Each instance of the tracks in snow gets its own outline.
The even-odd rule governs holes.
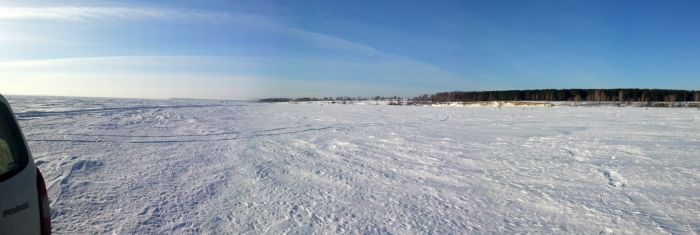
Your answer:
[[[28,135],[28,141],[41,142],[61,142],[84,143],[117,143],[140,144],[165,143],[211,142],[236,140],[285,135],[291,135],[305,132],[329,130],[347,130],[355,128],[376,127],[391,125],[417,125],[435,121],[440,122],[446,122],[451,116],[447,113],[440,113],[435,115],[435,119],[418,122],[403,122],[397,123],[379,122],[336,124],[321,126],[306,125],[259,130],[245,133],[235,131],[223,132],[217,132],[197,134],[159,135],[137,135],[115,134],[81,134],[77,133],[55,134],[48,133],[33,135]],[[80,139],[75,139],[63,138],[59,139],[51,138],[34,138],[37,136],[68,136],[85,137]],[[184,137],[210,137],[212,136],[222,136],[224,137],[211,139],[191,138],[181,139]],[[125,138],[138,139],[147,139],[145,140],[124,140]],[[173,106],[176,108],[189,107],[187,106]],[[206,106],[193,106],[196,107],[208,107]],[[95,109],[99,111],[104,109]],[[92,139],[87,138],[97,137]]]

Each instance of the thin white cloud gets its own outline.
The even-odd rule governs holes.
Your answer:
[[[0,7],[0,21],[47,21],[51,22],[62,21],[79,21],[102,20],[191,20],[224,21],[248,19],[254,18],[254,16],[240,13],[234,14],[209,11],[183,10],[178,9],[156,8],[132,7],[103,7],[63,6],[61,7]]]
[[[321,48],[341,51],[352,56],[358,56],[369,57],[367,62],[380,61],[386,64],[390,64],[398,66],[402,66],[411,70],[419,70],[435,74],[431,79],[445,79],[449,81],[459,80],[459,76],[452,72],[431,64],[420,61],[407,57],[383,51],[367,45],[350,41],[340,38],[320,33],[284,26],[278,26],[279,29],[285,33],[293,35]]]
[[[56,68],[66,69],[98,67],[139,67],[162,66],[173,66],[177,68],[184,66],[209,66],[232,67],[240,68],[242,67],[254,69],[260,66],[255,62],[254,58],[247,57],[225,56],[207,56],[185,55],[166,55],[164,56],[119,56],[62,58],[29,60],[0,61],[0,69],[4,69],[7,71],[11,69],[18,70],[36,70]]]
[[[59,7],[0,7],[0,21],[47,21],[51,22],[72,21],[111,20],[195,20],[223,22],[244,21],[249,24],[253,24],[262,28],[272,29],[284,34],[304,40],[313,45],[320,48],[341,51],[352,56],[363,56],[386,60],[408,63],[414,66],[423,67],[427,70],[433,70],[452,77],[455,75],[443,69],[433,65],[402,56],[382,51],[367,45],[349,41],[329,35],[291,27],[277,23],[265,18],[250,14],[225,12],[189,10],[183,9],[132,7],[86,7],[63,6]]]
[[[275,21],[268,17],[232,12],[203,11],[182,9],[135,7],[84,7],[62,6],[60,7],[0,7],[0,22],[17,22],[90,23],[94,21],[134,21],[141,20],[164,21],[190,21],[195,20],[253,26],[257,29],[278,32],[281,36],[298,39],[314,47],[338,53],[344,58],[337,61],[324,61],[327,67],[336,66],[342,71],[358,71],[357,76],[366,77],[368,73],[385,80],[419,79],[423,77],[434,82],[456,82],[461,79],[458,75],[437,66],[400,55],[383,51],[368,45],[351,41],[325,34],[292,27]],[[135,75],[141,79],[132,78],[129,80],[155,80],[159,77],[163,78],[180,76],[171,70],[184,71],[191,71],[186,80],[191,80],[201,75],[210,80],[219,80],[226,76],[201,74],[202,71],[219,71],[224,70],[236,80],[244,80],[259,87],[263,84],[271,89],[282,89],[284,78],[278,77],[269,77],[264,70],[281,63],[279,58],[243,58],[232,56],[120,56],[116,57],[108,55],[104,57],[66,58],[38,60],[0,61],[0,81],[11,77],[15,79],[30,78],[60,77],[60,81],[68,81],[79,77],[84,81],[89,81],[90,77],[102,81],[109,81]],[[319,63],[307,60],[299,63],[310,68],[310,75],[319,75],[313,79],[327,80],[334,84],[335,72],[330,69],[318,70],[314,68]],[[350,77],[342,74],[338,77]]]
[[[122,57],[96,57],[9,61],[0,62],[0,84],[4,84],[0,89],[0,94],[41,94],[45,95],[82,96],[133,97],[156,98],[184,97],[197,98],[222,98],[245,99],[256,97],[263,81],[268,79],[254,72],[257,66],[253,60],[236,57],[185,56],[124,56]]]
[[[432,70],[427,71],[421,67],[411,67],[402,62],[374,60],[361,62],[342,60],[321,60],[298,58],[274,57],[200,56],[179,56],[128,56],[67,58],[32,60],[0,61],[0,83],[7,84],[0,89],[0,93],[68,95],[72,92],[76,95],[97,95],[96,91],[108,96],[127,96],[119,93],[125,92],[134,97],[176,97],[179,91],[186,97],[209,98],[229,98],[242,99],[268,97],[278,95],[294,96],[335,95],[409,95],[423,91],[435,81],[430,79],[445,79]],[[281,64],[293,64],[302,70],[275,67]],[[148,90],[162,92],[168,95],[155,95]],[[129,87],[139,87],[142,91],[137,93]],[[235,91],[228,96],[224,95],[226,90]],[[408,84],[425,84],[417,87]],[[423,81],[419,78],[430,78]],[[214,91],[222,94],[214,95]]]
[[[198,20],[222,22],[244,21],[250,24],[254,24],[263,28],[274,29],[282,33],[304,40],[317,47],[345,52],[351,55],[376,57],[380,59],[391,59],[406,62],[418,66],[448,74],[450,73],[436,66],[405,57],[382,51],[367,45],[349,41],[329,35],[291,27],[274,22],[262,17],[251,14],[224,12],[161,8],[129,7],[83,7],[64,6],[60,7],[0,7],[0,21],[78,21],[103,20]]]

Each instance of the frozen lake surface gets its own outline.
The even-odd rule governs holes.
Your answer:
[[[54,230],[57,234],[143,233],[391,233],[398,234],[431,233],[631,233],[700,233],[700,112],[696,109],[590,107],[516,108],[488,108],[296,104],[265,104],[245,102],[194,100],[145,100],[41,97],[9,97],[49,188]]]

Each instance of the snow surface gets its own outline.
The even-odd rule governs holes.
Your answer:
[[[56,234],[131,233],[390,233],[403,234],[426,233],[502,233],[523,232],[546,233],[661,233],[698,234],[700,229],[700,111],[695,109],[669,108],[598,107],[478,108],[366,105],[268,104],[245,102],[197,100],[150,100],[38,97],[9,97],[27,137],[35,159],[46,178],[49,189],[54,230]]]

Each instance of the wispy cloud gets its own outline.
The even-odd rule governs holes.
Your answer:
[[[382,51],[367,45],[353,42],[333,36],[288,26],[257,15],[235,12],[223,12],[182,9],[135,7],[85,7],[64,6],[60,7],[0,7],[0,21],[49,21],[53,22],[70,21],[113,20],[177,20],[188,21],[195,20],[225,22],[243,22],[276,31],[303,40],[316,47],[344,52],[352,56],[367,56],[385,59],[395,59],[432,69],[447,72],[435,66],[406,57]]]
[[[0,7],[0,21],[78,21],[101,20],[192,20],[225,21],[255,18],[253,15],[239,13],[235,14],[209,11],[204,11],[162,8],[128,7],[94,7],[72,6],[64,6],[60,7]]]
[[[278,95],[297,96],[330,95],[381,95],[385,94],[400,95],[408,95],[424,92],[434,85],[434,79],[446,79],[433,70],[427,70],[420,66],[409,66],[404,62],[374,60],[361,62],[342,60],[322,60],[298,58],[274,57],[202,56],[179,56],[129,56],[66,58],[30,60],[0,61],[0,82],[7,85],[0,88],[0,93],[22,94],[32,90],[40,90],[47,94],[58,94],[63,95],[82,90],[88,92],[101,91],[102,95],[119,96],[119,92],[134,92],[128,86],[138,86],[142,90],[136,97],[175,97],[179,91],[188,97],[211,98],[214,90],[220,93],[215,96],[219,98],[258,98]],[[173,90],[161,95],[154,95],[147,91]],[[293,64],[292,68],[277,66]],[[234,92],[226,95],[226,89]],[[416,88],[415,84],[423,84]],[[115,90],[108,92],[110,88]]]
[[[42,94],[46,95],[130,97],[164,98],[177,97],[208,98],[233,98],[242,99],[255,98],[260,89],[260,83],[268,78],[254,72],[259,65],[247,58],[231,57],[189,56],[121,56],[119,57],[94,57],[8,61],[0,62],[0,83],[6,84],[0,88],[0,94]]]
[[[329,35],[301,29],[279,25],[276,25],[278,29],[285,33],[301,39],[317,47],[329,50],[339,51],[349,56],[358,56],[367,60],[368,64],[379,62],[384,66],[389,65],[393,65],[405,68],[415,71],[419,70],[425,73],[433,73],[432,79],[439,79],[447,81],[452,81],[460,79],[458,75],[435,65],[404,56],[380,50],[374,47],[368,45],[355,42]]]
[[[289,90],[292,85],[284,81],[295,80],[293,84],[298,84],[300,78],[304,78],[308,84],[326,84],[330,87],[347,86],[352,83],[358,87],[371,86],[364,81],[341,81],[337,79],[371,78],[375,81],[396,81],[407,80],[414,83],[418,80],[447,83],[459,82],[459,76],[438,66],[401,55],[387,52],[365,44],[355,42],[334,36],[296,27],[277,21],[270,17],[245,13],[145,7],[94,7],[72,6],[50,7],[0,7],[0,22],[41,22],[73,24],[73,23],[90,24],[96,21],[103,22],[126,21],[203,21],[235,25],[253,26],[254,29],[277,33],[282,38],[290,38],[340,56],[320,61],[307,58],[260,58],[228,56],[167,55],[153,56],[125,56],[97,55],[93,57],[28,60],[0,61],[0,76],[9,79],[47,79],[54,82],[46,76],[61,78],[57,81],[67,82],[73,79],[89,82],[91,78],[102,81],[121,80],[129,76],[131,82],[150,80],[163,80],[158,78],[175,78],[179,76],[186,80],[194,81],[199,77],[214,81],[228,78],[272,90]],[[287,70],[273,67],[277,65],[286,65],[290,62],[297,63],[302,71]],[[299,78],[286,77],[291,75]]]
[[[266,17],[238,12],[223,12],[183,9],[115,6],[107,7],[63,6],[59,7],[0,7],[0,21],[44,21],[57,22],[66,21],[82,21],[89,22],[93,20],[177,20],[190,21],[195,20],[225,22],[237,22],[244,21],[249,24],[254,24],[263,28],[271,29],[306,41],[314,46],[322,48],[341,51],[356,56],[370,56],[395,59],[428,67],[437,70],[443,69],[413,59],[382,51],[367,45],[353,42],[329,35],[297,28],[275,22]]]
[[[259,64],[255,62],[254,58],[247,57],[225,56],[208,56],[186,55],[167,55],[165,56],[115,56],[93,57],[62,58],[50,59],[26,60],[0,61],[0,69],[11,70],[9,69],[21,70],[25,69],[29,70],[57,68],[69,69],[83,67],[92,67],[96,66],[103,67],[117,66],[126,67],[173,66],[175,67],[190,66],[211,66],[232,67],[239,68],[243,67],[250,68],[256,68]]]

